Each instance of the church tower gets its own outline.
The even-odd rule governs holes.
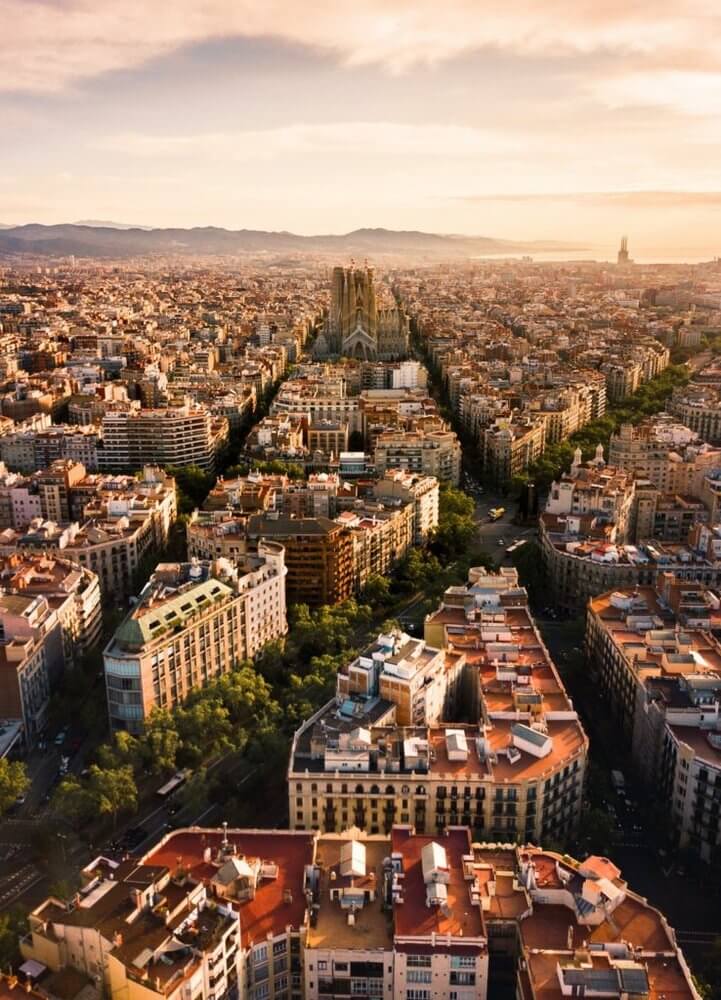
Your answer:
[[[617,265],[626,265],[630,263],[628,249],[628,238],[624,235],[621,239],[621,244],[617,256]]]
[[[379,308],[377,298],[373,268],[367,264],[361,267],[352,262],[349,268],[335,267],[332,272],[330,309],[325,327],[317,339],[313,352],[317,356],[339,355],[365,360],[392,360],[406,358],[408,349],[408,319],[393,301]]]

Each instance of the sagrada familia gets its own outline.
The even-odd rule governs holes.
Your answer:
[[[347,268],[335,267],[333,271],[330,310],[323,329],[316,340],[313,353],[317,357],[343,356],[364,360],[380,361],[403,360],[408,354],[409,321],[405,313],[394,303],[378,305],[377,301],[373,268],[366,264],[363,268],[352,265]]]

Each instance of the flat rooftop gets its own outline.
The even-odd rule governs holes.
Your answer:
[[[366,876],[374,875],[375,899],[354,912],[355,920],[353,927],[348,925],[347,910],[342,908],[339,901],[330,899],[330,889],[338,885],[338,880],[331,881],[331,869],[339,864],[341,848],[350,838],[326,836],[318,840],[316,862],[321,869],[320,906],[316,924],[309,927],[306,943],[307,948],[326,949],[340,948],[370,950],[375,949],[392,949],[393,927],[390,915],[381,909],[383,885],[383,860],[390,855],[389,837],[366,837],[359,840],[365,846]]]
[[[312,833],[277,832],[245,830],[227,830],[228,841],[236,847],[239,854],[274,862],[277,867],[277,878],[264,881],[259,885],[254,899],[235,904],[239,909],[244,943],[253,943],[265,940],[268,934],[275,936],[283,932],[288,925],[297,928],[303,923],[306,907],[304,892],[304,867],[313,863],[315,852],[315,839]],[[218,870],[215,866],[204,860],[204,852],[209,846],[215,851],[222,845],[223,834],[222,830],[194,828],[171,833],[144,858],[144,862],[154,865],[164,865],[174,872],[181,864],[195,880],[210,880]]]
[[[469,831],[462,829],[447,830],[445,835],[431,836],[413,834],[410,829],[394,828],[391,836],[393,855],[401,854],[403,902],[394,904],[395,933],[397,937],[416,936],[430,937],[433,932],[460,938],[485,938],[486,930],[480,905],[471,902],[470,893],[471,881],[464,877],[462,857],[472,854]],[[426,887],[423,876],[422,859],[423,847],[434,842],[445,848],[449,871],[449,882],[447,886],[447,907],[427,907],[426,902]]]

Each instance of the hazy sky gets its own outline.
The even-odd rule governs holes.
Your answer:
[[[0,0],[0,223],[53,222],[93,218],[162,226],[218,225],[318,233],[373,226],[614,244],[627,231],[634,247],[721,248],[721,4],[716,0],[356,0],[26,0]]]

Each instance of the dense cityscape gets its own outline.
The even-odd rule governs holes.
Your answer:
[[[326,997],[495,998],[716,996],[721,772],[721,265],[635,265],[624,240],[616,263],[504,260],[344,262],[322,254],[249,255],[231,259],[168,256],[108,260],[11,254],[0,266],[0,628],[0,946],[4,996],[19,988],[47,1000],[126,995],[131,1000],[296,1000]]]

